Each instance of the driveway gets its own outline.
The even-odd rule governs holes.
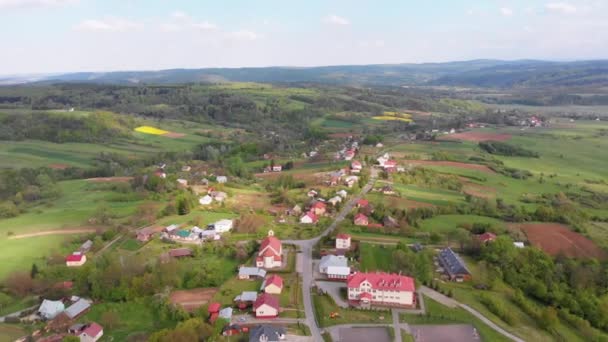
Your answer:
[[[340,288],[346,288],[346,284],[343,282],[319,281],[316,282],[317,287],[321,289],[325,292],[330,295],[337,305],[342,308],[348,308],[349,306],[347,300],[343,299],[340,293]]]

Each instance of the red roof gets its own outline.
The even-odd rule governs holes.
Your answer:
[[[347,284],[348,288],[359,288],[361,283],[365,281],[369,282],[372,288],[378,290],[392,290],[414,292],[415,288],[414,279],[410,277],[394,274],[385,273],[381,272],[382,273],[359,273],[351,274],[347,279]]]
[[[258,255],[269,256],[275,255],[274,251],[278,254],[281,249],[281,240],[280,240],[273,236],[267,236],[263,241],[262,239],[262,243],[260,246],[260,253],[258,253]],[[270,252],[270,248],[266,247],[270,247],[275,250]]]
[[[174,257],[179,257],[192,256],[192,252],[190,249],[186,248],[181,248],[177,249],[173,249],[169,251],[169,256]]]
[[[83,260],[84,254],[72,254],[68,256],[65,258],[66,262],[79,262]]]
[[[282,289],[283,287],[283,280],[280,276],[276,275],[273,274],[267,278],[266,279],[264,283],[264,288],[272,284]]]
[[[80,335],[84,333],[85,333],[89,336],[94,337],[98,335],[99,333],[103,331],[103,327],[98,324],[94,322],[90,324],[77,335]]]
[[[316,209],[324,209],[326,208],[326,204],[322,202],[318,201],[314,203],[311,207],[311,208]]]
[[[308,211],[310,212],[308,212],[303,216],[307,216],[310,217],[313,222],[317,222],[318,221],[318,217],[312,212]]]
[[[354,220],[356,222],[361,220],[368,221],[368,220],[367,216],[361,213],[359,213],[355,215]]]
[[[351,238],[352,237],[348,234],[347,234],[342,233],[338,234],[336,238],[339,239],[346,240]]]
[[[367,207],[369,205],[369,201],[365,199],[360,199],[357,201],[357,205],[361,207]]]
[[[386,167],[393,167],[397,165],[397,162],[394,160],[389,160],[384,163],[385,168]]]
[[[219,312],[221,308],[221,304],[217,302],[214,302],[209,305],[208,310],[209,313],[215,313]]]
[[[495,240],[497,236],[493,233],[489,232],[484,233],[476,236],[481,242],[489,242]]]
[[[278,297],[265,293],[261,293],[257,298],[253,306],[255,311],[256,309],[265,304],[270,306],[276,309],[277,310],[279,310],[279,301]]]
[[[351,167],[360,167],[362,166],[361,162],[357,161],[353,161],[351,164]]]

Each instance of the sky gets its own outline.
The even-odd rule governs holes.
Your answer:
[[[530,59],[563,60],[608,59],[608,0],[375,0],[0,0],[0,75],[89,71],[154,70],[177,68],[291,66],[440,62],[476,59]]]

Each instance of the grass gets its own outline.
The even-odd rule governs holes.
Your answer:
[[[1,324],[0,325],[0,341],[12,341],[16,340],[21,337],[27,335],[27,332],[20,327],[15,325]]]
[[[392,264],[392,256],[393,248],[381,245],[376,245],[368,243],[361,243],[359,247],[360,249],[360,269],[365,272],[382,271],[390,271],[390,267]]]
[[[142,243],[135,239],[126,239],[120,244],[120,248],[124,250],[133,251],[135,251],[141,248],[142,247]]]
[[[214,297],[213,300],[219,302],[223,305],[233,305],[235,297],[240,294],[244,291],[252,291],[259,292],[262,282],[261,280],[240,280],[235,277],[223,283],[219,290]]]
[[[161,329],[173,327],[176,323],[166,319],[158,314],[145,299],[121,303],[100,303],[93,305],[90,311],[78,321],[85,322],[95,321],[103,325],[102,315],[107,312],[111,312],[119,317],[117,326],[110,328],[106,327],[104,330],[104,339],[118,341],[125,341],[131,336],[142,334],[147,334]]]
[[[447,233],[456,229],[461,224],[465,224],[482,223],[491,225],[501,229],[505,228],[505,224],[500,220],[494,218],[472,215],[440,215],[421,221],[420,230],[428,232]]]
[[[319,323],[320,327],[353,323],[379,323],[390,324],[392,321],[392,315],[390,311],[372,311],[353,309],[345,309],[338,307],[330,296],[326,295],[319,295],[313,294],[313,302],[315,309],[315,316]],[[339,314],[339,317],[334,318],[330,318],[330,314],[335,312]]]
[[[150,126],[141,126],[136,128],[135,127],[135,131],[142,133],[156,135],[161,135],[169,133],[170,132],[160,129]]]

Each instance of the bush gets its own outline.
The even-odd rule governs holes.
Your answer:
[[[538,153],[533,151],[528,150],[520,147],[503,142],[493,141],[485,141],[479,143],[479,147],[483,150],[491,154],[507,156],[531,157],[536,158],[540,157]]]
[[[515,315],[511,312],[506,309],[502,303],[488,296],[480,296],[480,302],[486,306],[490,311],[511,326],[515,325],[518,321]]]

